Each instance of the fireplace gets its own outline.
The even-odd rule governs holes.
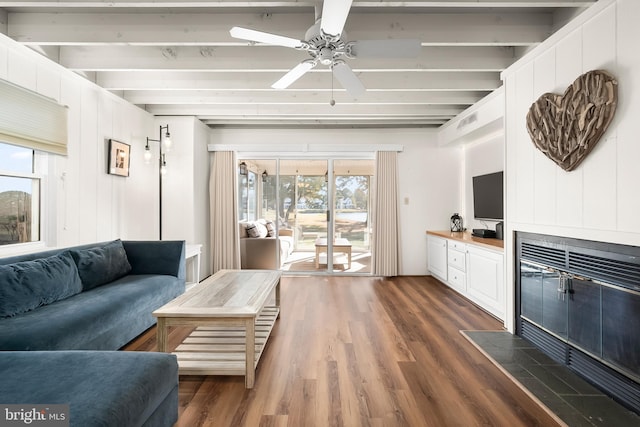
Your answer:
[[[640,415],[640,247],[629,246],[537,234],[517,232],[516,237],[516,333],[533,344],[554,360],[565,365],[622,404]]]

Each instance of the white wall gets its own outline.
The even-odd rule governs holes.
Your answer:
[[[402,264],[400,268],[400,275],[427,275],[426,260],[426,229],[448,229],[450,215],[460,207],[460,198],[461,148],[439,147],[436,133],[430,130],[420,129],[318,129],[301,131],[296,129],[233,129],[221,128],[211,130],[210,144],[248,145],[263,144],[275,151],[303,144],[361,144],[365,146],[371,146],[375,144],[399,144],[405,148],[398,156],[399,178],[399,212],[401,224],[401,248]]]
[[[45,155],[46,167],[42,170],[43,188],[42,216],[45,229],[42,234],[49,246],[67,246],[117,238],[130,239],[156,238],[157,222],[154,206],[158,202],[153,189],[157,184],[153,174],[146,171],[142,157],[145,136],[151,135],[153,120],[151,115],[52,62],[33,51],[0,34],[0,77],[11,82],[49,97],[69,107],[68,156]],[[125,178],[107,174],[108,142],[110,137],[131,145],[131,177]]]
[[[507,193],[506,254],[508,293],[507,327],[512,331],[514,318],[513,231],[526,231],[640,246],[640,201],[637,188],[640,178],[638,132],[638,119],[640,115],[640,57],[637,53],[637,45],[640,38],[640,3],[636,0],[602,0],[503,73],[506,91],[506,189]],[[619,100],[616,115],[608,130],[598,144],[578,168],[571,172],[566,172],[557,166],[534,147],[526,131],[525,120],[530,105],[545,92],[561,93],[580,75],[593,69],[605,69],[618,79]]]
[[[438,145],[436,132],[419,131],[407,131],[407,137],[400,141],[404,146],[404,151],[398,155],[400,209],[401,245],[401,255],[402,263],[400,271],[402,275],[422,275],[429,274],[427,268],[427,249],[426,230],[449,230],[450,218],[453,213],[461,211],[461,198],[460,194],[462,165],[462,149],[458,147],[442,147]],[[405,204],[408,197],[409,203]]]
[[[156,135],[152,138],[158,139],[160,126],[169,126],[172,142],[172,150],[166,154],[167,168],[168,172],[163,178],[163,193],[162,197],[163,211],[163,240],[185,240],[187,244],[203,244],[200,268],[200,279],[211,275],[209,243],[209,196],[208,192],[209,168],[207,145],[209,141],[209,128],[194,117],[169,117],[161,116],[155,118]]]

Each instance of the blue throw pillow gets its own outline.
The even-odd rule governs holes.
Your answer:
[[[83,289],[85,291],[116,280],[128,274],[132,269],[121,241],[119,239],[99,247],[79,250],[78,249],[72,250],[70,252],[77,265],[79,275],[82,281]]]
[[[65,251],[57,255],[45,258],[28,261],[17,262],[12,264],[0,265],[0,317],[11,317],[77,294],[82,291],[82,286],[76,265],[69,252]]]

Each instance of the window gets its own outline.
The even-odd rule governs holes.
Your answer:
[[[34,150],[15,146],[0,142],[0,245],[6,245],[32,242],[40,240],[40,178],[35,175],[34,165],[35,155]]]
[[[247,175],[239,175],[238,186],[239,184],[239,196],[238,200],[239,206],[239,220],[252,221],[257,219],[256,214],[256,203],[257,199],[256,186],[256,175],[253,171],[248,171]]]

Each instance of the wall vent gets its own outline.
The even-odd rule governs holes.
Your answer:
[[[566,364],[566,345],[561,341],[541,330],[538,327],[523,319],[522,322],[521,336],[529,341],[541,350],[548,356],[555,361],[561,364]]]
[[[521,259],[525,259],[531,261],[554,267],[565,268],[566,262],[566,249],[540,245],[522,241],[521,244]]]
[[[477,121],[477,112],[473,113],[466,117],[462,119],[461,119],[456,128],[456,129],[460,129],[473,123]]]
[[[567,364],[571,369],[590,382],[595,384],[609,394],[620,403],[640,414],[640,395],[638,392],[638,385],[626,377],[620,374],[616,371],[598,362],[576,349],[569,348],[568,353]]]
[[[640,265],[636,263],[615,259],[611,257],[605,258],[587,254],[569,251],[569,271],[608,283],[622,286],[640,291]]]

